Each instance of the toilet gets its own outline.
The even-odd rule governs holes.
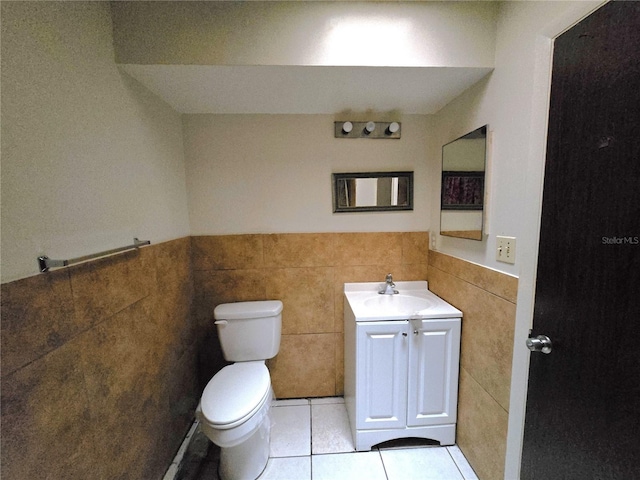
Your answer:
[[[270,377],[265,361],[278,353],[280,345],[283,302],[276,300],[264,301],[242,302],[218,305],[214,310],[214,317],[224,358],[234,363],[223,368],[208,383],[203,392],[196,414],[203,431],[212,442],[221,447],[219,474],[222,480],[255,480],[265,468],[269,457],[271,419],[269,414],[273,396]]]

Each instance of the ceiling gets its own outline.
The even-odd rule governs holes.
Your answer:
[[[272,66],[154,65],[138,65],[128,64],[119,66],[126,72],[164,100],[180,113],[253,114],[335,114],[343,112],[398,112],[404,114],[433,114],[492,71],[492,68],[410,67]]]

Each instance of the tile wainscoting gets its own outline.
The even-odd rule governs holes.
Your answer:
[[[279,355],[268,363],[277,398],[323,397],[343,394],[343,283],[381,281],[390,271],[396,280],[429,280],[431,290],[463,311],[458,443],[480,478],[499,478],[503,476],[517,279],[428,249],[428,232],[380,233],[259,234],[187,237],[2,285],[2,474],[11,478],[161,478],[190,423],[203,386],[224,364],[213,324],[213,309],[220,303],[276,298],[284,301],[282,346]]]
[[[515,316],[518,278],[452,257],[432,250],[429,254],[429,289],[464,312],[462,330],[457,443],[476,472],[481,479],[503,479],[505,459]]]
[[[193,410],[198,402],[195,327],[192,318],[193,283],[190,267],[191,242],[188,237],[19,280],[2,285],[2,476],[13,479],[60,478],[161,478],[191,423]]]
[[[388,233],[334,233],[192,236],[192,255],[195,285],[196,318],[203,335],[200,360],[201,387],[224,365],[212,321],[215,305],[228,302],[273,299],[282,300],[284,305],[281,349],[278,356],[268,362],[276,398],[323,397],[343,394],[343,283],[348,282],[383,282],[386,274],[392,272],[395,280],[427,280],[429,232]]]

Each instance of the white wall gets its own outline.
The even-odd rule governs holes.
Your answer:
[[[496,5],[492,2],[201,2],[113,2],[114,36],[118,62],[125,64],[230,65],[316,65],[492,67],[493,63]]]
[[[401,140],[379,139],[334,139],[334,117],[329,115],[184,115],[184,136],[191,231],[193,235],[255,233],[402,231],[428,230],[430,225],[430,206],[434,167],[428,168],[427,152],[430,146],[431,120],[429,116],[405,116],[398,119],[403,123]],[[334,172],[394,171],[414,170],[414,210],[405,212],[363,213],[333,213],[331,176]]]
[[[120,73],[115,65],[109,4],[105,2],[2,2],[2,243],[2,282],[37,274],[36,256],[46,254],[52,258],[72,258],[132,243],[133,236],[157,242],[189,235],[181,125],[179,115],[130,78]]]

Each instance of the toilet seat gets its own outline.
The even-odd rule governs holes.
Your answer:
[[[263,361],[239,362],[225,367],[216,374],[209,382],[203,392],[200,404],[203,417],[213,428],[224,430],[234,428],[250,419],[264,404],[271,397],[270,378],[268,370]]]

